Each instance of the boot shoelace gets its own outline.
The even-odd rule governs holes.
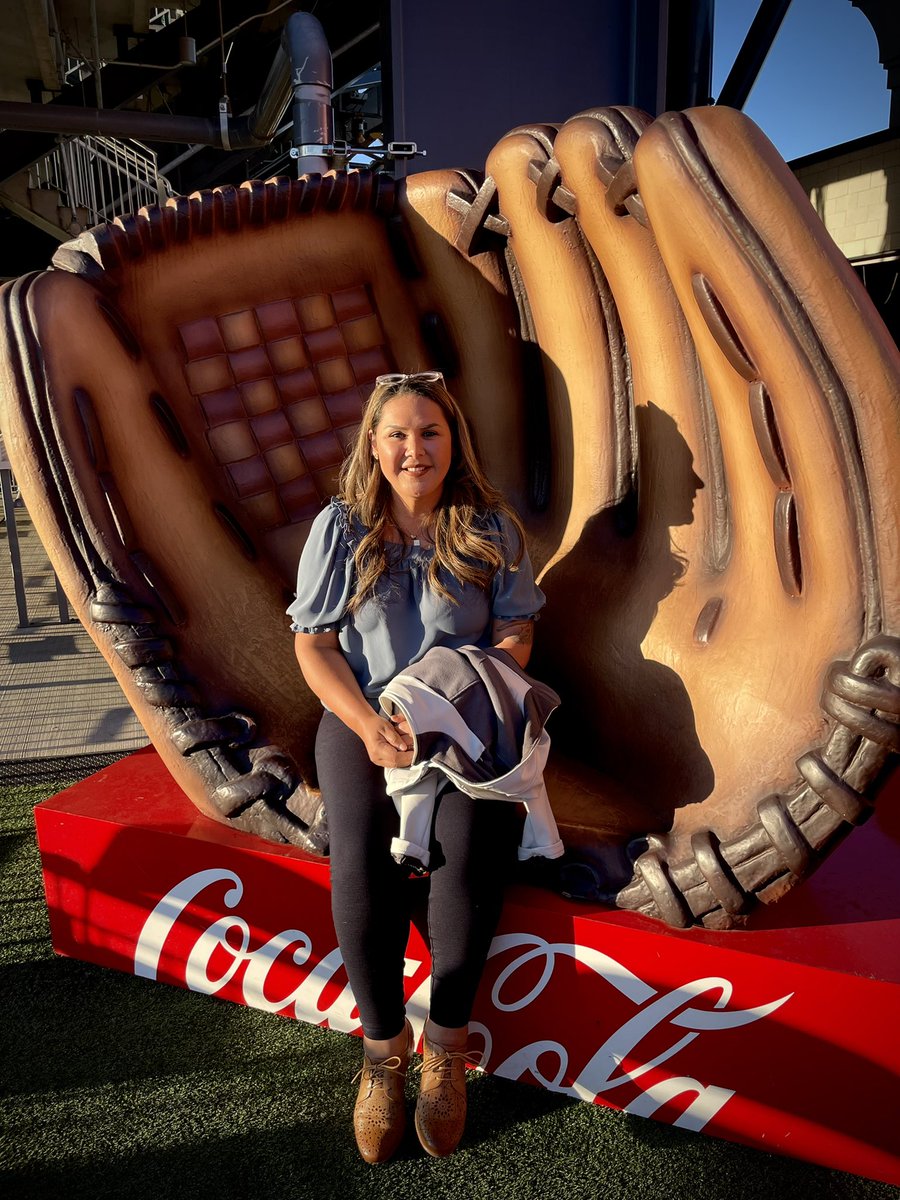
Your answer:
[[[363,1065],[353,1078],[352,1084],[356,1083],[364,1074],[371,1090],[374,1086],[384,1084],[383,1073],[389,1073],[397,1075],[401,1079],[405,1079],[406,1071],[403,1067],[403,1060],[398,1054],[383,1060],[374,1062],[365,1057]]]
[[[437,1075],[441,1082],[450,1081],[452,1068],[454,1061],[462,1061],[464,1068],[467,1063],[471,1062],[477,1066],[480,1062],[483,1056],[480,1052],[456,1051],[445,1051],[419,1063],[415,1069],[424,1075],[425,1072],[432,1072]]]

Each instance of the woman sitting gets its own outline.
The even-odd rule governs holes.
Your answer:
[[[408,766],[412,760],[410,731],[399,717],[389,720],[378,711],[378,694],[394,676],[434,647],[497,646],[524,668],[530,655],[534,617],[545,601],[534,582],[520,521],[482,472],[464,416],[437,371],[380,376],[365,408],[359,433],[343,469],[340,495],[315,519],[300,560],[296,601],[290,608],[300,669],[325,709],[316,739],[316,762],[331,838],[332,909],[338,940],[363,1027],[365,1053],[353,1123],[360,1153],[369,1162],[386,1161],[399,1146],[405,1128],[404,1081],[413,1045],[404,1005],[404,961],[416,884],[389,852],[398,814],[386,790],[384,768]],[[414,1123],[421,1144],[434,1157],[451,1153],[462,1135],[465,1118],[465,1062],[470,1012],[502,906],[505,865],[515,863],[520,822],[512,805],[444,790],[437,799],[432,830],[428,908],[432,971],[430,1013],[424,1031],[422,1076]]]

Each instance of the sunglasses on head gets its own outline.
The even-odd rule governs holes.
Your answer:
[[[427,383],[443,382],[443,375],[441,371],[421,371],[409,373],[388,373],[377,376],[375,382],[377,386],[395,386],[411,381],[419,381]]]

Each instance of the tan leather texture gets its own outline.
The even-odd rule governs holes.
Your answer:
[[[376,374],[439,367],[471,418],[488,472],[521,511],[547,600],[530,669],[561,693],[547,782],[563,837],[611,902],[676,924],[731,928],[805,876],[841,837],[866,816],[900,744],[900,568],[896,532],[900,357],[864,291],[770,143],[741,113],[711,108],[659,117],[612,107],[510,132],[490,154],[486,173],[431,171],[398,183],[365,173],[252,183],[182,198],[93,231],[58,251],[52,270],[23,278],[3,290],[0,421],[25,500],[70,598],[179,783],[205,814],[318,854],[327,846],[310,751],[319,706],[298,675],[284,611],[309,523],[328,495]]]

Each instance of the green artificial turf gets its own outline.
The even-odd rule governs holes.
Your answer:
[[[409,1134],[395,1161],[368,1167],[356,1153],[349,1121],[361,1044],[357,1039],[53,955],[50,944],[30,807],[63,783],[62,778],[29,786],[0,783],[0,994],[3,1101],[0,1141],[0,1182],[5,1196],[145,1200],[177,1198],[323,1198],[517,1200],[770,1200],[779,1196],[879,1200],[900,1195],[895,1188],[631,1117],[497,1078],[477,1077],[470,1086],[470,1114],[463,1146],[450,1159],[430,1160]]]

